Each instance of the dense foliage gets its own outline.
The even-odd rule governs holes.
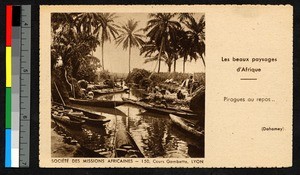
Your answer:
[[[129,74],[126,81],[145,87],[163,82],[168,79],[172,79],[179,83],[191,75],[183,73],[176,73],[176,63],[178,59],[183,58],[183,72],[185,72],[185,62],[199,59],[200,57],[205,67],[205,62],[204,58],[205,52],[205,19],[203,14],[197,21],[193,13],[151,13],[146,25],[143,29],[138,27],[138,22],[131,18],[121,26],[117,25],[115,21],[118,16],[114,13],[53,13],[51,16],[51,68],[53,75],[52,86],[56,83],[60,84],[60,88],[63,98],[70,96],[81,96],[80,87],[77,81],[84,80],[88,82],[96,82],[113,78],[108,71],[104,70],[104,42],[114,40],[118,46],[122,44],[123,49],[128,49],[129,54],[128,58],[129,62],[128,64]],[[135,69],[131,72],[130,62],[132,46],[140,49],[140,54],[145,56],[145,63],[152,61],[158,61],[153,71],[148,71],[140,69]],[[168,72],[171,72],[171,67],[174,66],[174,73],[161,73],[160,69],[162,61],[168,65]],[[194,79],[204,85],[205,81],[203,74],[195,75]],[[93,55],[98,47],[101,47],[102,61]],[[102,66],[102,71],[99,70]],[[157,67],[157,74],[155,72]]]
[[[182,83],[184,80],[188,79],[191,75],[193,76],[195,81],[199,82],[200,84],[204,86],[205,84],[205,73],[194,73],[196,74],[180,73],[175,72],[173,73],[155,73],[149,78],[148,78],[151,73],[148,71],[144,69],[139,69],[135,68],[128,76],[126,80],[128,83],[132,83],[136,84],[140,86],[158,85],[162,85],[166,80],[168,80],[172,79],[175,84],[176,82],[177,86]]]

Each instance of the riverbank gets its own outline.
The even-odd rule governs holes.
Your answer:
[[[60,135],[52,128],[51,131],[51,156],[54,157],[74,157],[74,156],[76,152],[79,148],[81,146],[77,145],[71,145],[64,142],[64,136]]]

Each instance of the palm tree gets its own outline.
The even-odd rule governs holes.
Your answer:
[[[194,46],[193,45],[192,40],[187,31],[181,30],[182,31],[178,34],[180,38],[179,47],[179,54],[183,59],[183,73],[185,73],[185,64],[188,59],[189,56],[190,60],[197,59],[197,55],[196,52],[193,51]]]
[[[172,56],[168,53],[170,53],[170,50],[169,49],[165,49],[167,50],[160,53],[159,53],[159,50],[157,50],[157,47],[154,41],[149,41],[145,43],[144,43],[141,48],[140,51],[140,55],[144,54],[144,57],[146,57],[146,59],[144,63],[152,62],[153,61],[157,61],[158,64],[158,62],[159,54],[160,54],[160,61],[162,60],[167,64],[168,68],[168,72],[172,71],[171,70],[172,60]],[[156,64],[153,71],[152,72],[150,76],[153,74],[156,68],[157,64]]]
[[[103,21],[102,16],[101,16],[97,13],[81,13],[75,18],[76,24],[77,32],[82,33],[91,33],[98,36],[99,34],[100,29],[101,25],[99,24],[103,23]]]
[[[153,13],[149,15],[150,19],[147,24],[146,28],[143,30],[148,31],[147,36],[151,39],[149,40],[154,41],[155,44],[158,51],[159,49],[158,60],[158,74],[160,71],[160,64],[162,52],[164,52],[167,44],[169,43],[169,40],[174,40],[176,37],[176,30],[178,30],[181,26],[179,22],[172,20],[172,18],[177,14],[173,13],[174,14],[168,13]]]
[[[104,42],[107,41],[111,41],[111,36],[115,39],[116,39],[116,35],[118,35],[118,29],[117,31],[118,26],[114,23],[114,19],[118,17],[114,14],[116,13],[99,13],[99,17],[101,18],[100,22],[101,28],[101,41],[102,59],[102,67],[104,71]]]
[[[81,23],[79,19],[84,15],[77,13],[57,13],[52,15],[51,14],[52,27],[51,58],[51,67],[54,73],[56,71],[61,72],[60,76],[63,78],[60,80],[65,80],[65,84],[69,84],[71,92],[75,93],[73,86],[73,79],[78,78],[78,74],[80,67],[84,66],[90,62],[91,60],[96,58],[91,56],[91,52],[95,50],[100,43],[97,36],[94,31],[95,27],[93,26],[89,28],[87,24],[86,27],[82,26],[84,22]],[[60,67],[56,67],[59,60],[62,61]]]
[[[205,24],[204,15],[200,18],[198,22],[196,20],[191,14],[190,16],[186,18],[183,22],[187,28],[186,34],[188,38],[187,42],[190,42],[191,47],[189,51],[188,51],[190,56],[192,56],[191,58],[197,59],[199,56],[202,60],[205,67],[205,62],[204,58],[205,52]]]
[[[182,22],[183,22],[191,17],[193,17],[191,16],[195,13],[179,13],[178,16],[179,21]]]
[[[116,39],[117,46],[118,44],[119,46],[122,42],[123,44],[123,48],[124,50],[128,48],[129,48],[129,74],[131,70],[130,66],[131,54],[131,48],[134,47],[141,47],[142,44],[144,44],[144,42],[142,38],[145,37],[142,35],[137,33],[142,30],[141,29],[137,29],[138,23],[139,22],[132,20],[134,19],[131,19],[127,21],[127,23],[122,26],[120,31],[121,33]]]

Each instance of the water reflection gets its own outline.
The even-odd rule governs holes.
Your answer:
[[[80,131],[67,128],[62,125],[59,128],[65,132],[69,136],[77,140],[81,147],[74,156],[76,157],[80,157],[96,153],[95,156],[106,157],[114,156],[112,152],[116,145],[115,145],[118,140],[122,140],[122,134],[116,130],[128,131],[145,157],[172,157],[176,158],[187,157],[204,157],[204,139],[200,140],[189,135],[172,124],[172,123],[168,115],[160,115],[153,113],[147,112],[142,109],[132,105],[123,105],[114,109],[100,108],[81,106],[77,106],[79,107],[94,111],[112,120],[103,126],[95,127],[87,125],[83,125],[82,130]],[[140,98],[144,94],[133,91],[129,94],[121,94],[109,95],[100,98],[106,98],[112,100],[121,100],[122,97],[129,98]],[[106,154],[102,154],[103,151]]]

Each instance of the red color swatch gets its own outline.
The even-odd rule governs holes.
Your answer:
[[[6,46],[11,46],[12,36],[12,5],[7,5],[6,8]]]

